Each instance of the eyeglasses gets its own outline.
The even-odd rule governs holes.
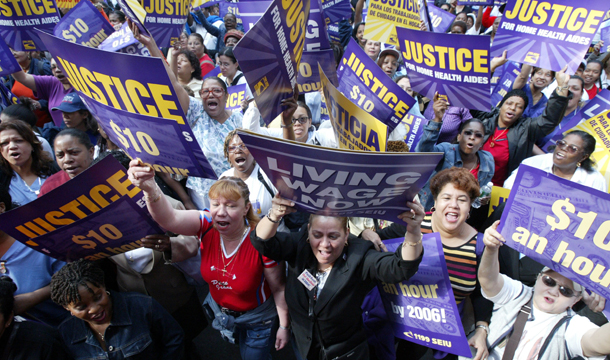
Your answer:
[[[224,93],[224,89],[220,88],[212,88],[210,89],[201,89],[200,94],[202,98],[206,98],[208,97],[210,93],[215,97],[219,97],[223,95]]]
[[[297,122],[301,124],[305,124],[309,118],[310,117],[303,116],[298,118],[293,118],[292,121],[293,124],[296,124]]]
[[[219,62],[219,67],[227,68],[228,67],[232,65],[232,63],[226,62]]]
[[[581,150],[578,146],[574,145],[568,145],[568,143],[567,142],[563,140],[560,140],[556,142],[556,146],[560,149],[568,152],[571,154],[575,154],[579,152]]]
[[[570,298],[571,297],[575,297],[579,295],[575,293],[580,293],[582,292],[577,292],[571,288],[560,285],[559,287],[559,291],[562,296]],[[542,275],[542,280],[543,284],[551,288],[553,288],[558,285],[557,281],[549,276],[547,275]]]
[[[228,148],[228,152],[230,153],[234,153],[238,151],[239,150],[244,151],[247,149],[245,145],[246,144],[238,144],[240,145],[230,146]]]
[[[464,130],[463,132],[464,136],[466,136],[468,137],[473,135],[473,133],[476,138],[483,138],[484,136],[483,134],[479,132],[475,132],[471,130]]]

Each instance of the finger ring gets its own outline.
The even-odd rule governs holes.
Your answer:
[[[415,220],[416,216],[414,214],[411,218],[411,220]]]
[[[161,244],[162,242],[162,241],[160,238],[158,241],[158,244]]]
[[[155,245],[155,247],[157,250],[161,247],[159,245]]]

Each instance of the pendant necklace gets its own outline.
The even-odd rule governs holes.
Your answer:
[[[490,146],[492,149],[495,145],[495,141],[496,141],[503,135],[508,131],[508,127],[507,129],[505,129],[499,134],[494,138],[493,137],[490,142]]]
[[[223,253],[223,249],[224,241],[221,235],[220,237],[221,245],[219,254],[223,265],[223,269],[221,269],[223,276],[227,276],[228,272],[226,269],[237,257],[238,254],[241,249],[241,247],[242,243],[240,241],[239,247],[236,253],[234,254],[229,262],[225,264],[225,257]],[[246,228],[242,236],[242,242],[248,232],[249,228],[250,227],[246,227]],[[231,270],[233,269],[234,265],[233,266]]]

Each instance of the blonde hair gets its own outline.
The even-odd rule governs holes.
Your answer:
[[[215,199],[222,197],[229,199],[233,201],[237,201],[240,199],[244,199],[246,205],[250,204],[249,197],[250,193],[248,188],[244,181],[237,177],[232,176],[230,177],[224,177],[215,182],[210,189],[208,195],[210,199]],[[251,205],[246,215],[245,222],[253,229],[260,220],[255,214]]]

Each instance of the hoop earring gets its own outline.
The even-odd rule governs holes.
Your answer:
[[[248,226],[249,226],[249,222],[247,218],[247,216],[244,217],[245,225]]]
[[[307,243],[310,243],[309,236],[306,240]]]
[[[434,206],[429,210],[432,212],[436,211],[435,210],[435,207]]]
[[[111,295],[109,291],[106,291],[106,294],[110,296]]]
[[[467,219],[469,219],[471,215],[470,212],[467,217]]]

